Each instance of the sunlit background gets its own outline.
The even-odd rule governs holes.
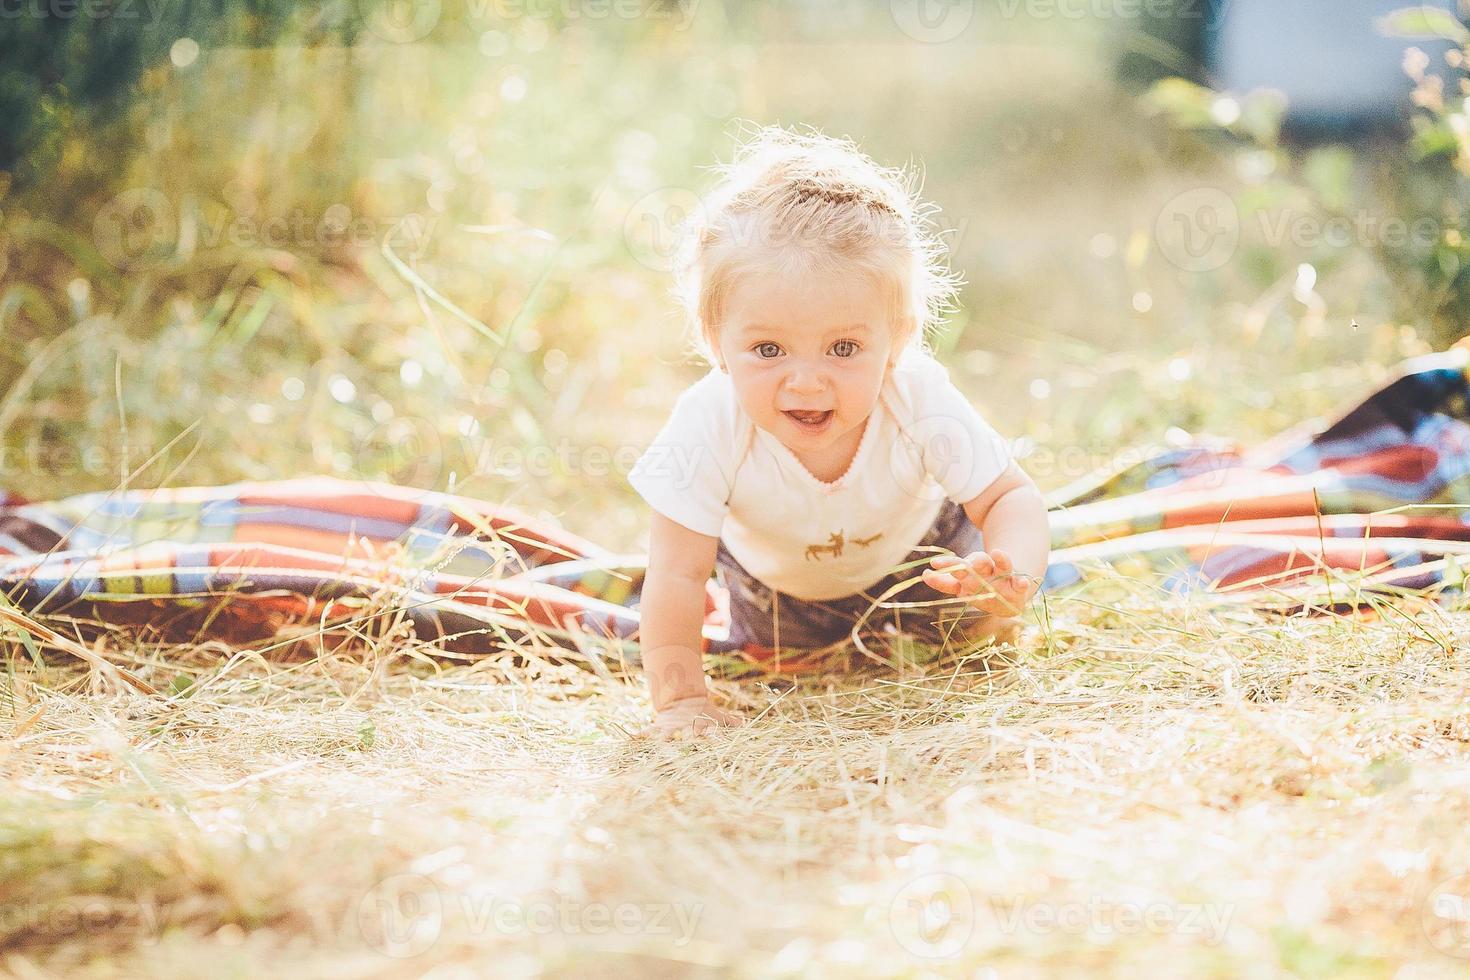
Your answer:
[[[1037,481],[1052,489],[1149,446],[1208,432],[1251,441],[1342,403],[1402,357],[1454,341],[1466,310],[1466,145],[1460,21],[1431,4],[1396,13],[1392,2],[1212,3],[1202,0],[822,0],[776,4],[648,0],[417,0],[389,3],[76,4],[23,0],[0,19],[0,216],[0,487],[42,499],[92,489],[332,474],[444,489],[514,504],[620,549],[638,550],[647,520],[623,478],[682,388],[705,369],[687,353],[667,271],[673,232],[749,124],[801,124],[852,138],[881,163],[915,167],[968,287],[935,344],[961,386],[1023,450]]]

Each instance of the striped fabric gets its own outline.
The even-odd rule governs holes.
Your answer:
[[[471,655],[541,641],[596,656],[615,654],[634,663],[643,556],[623,556],[513,509],[459,496],[374,483],[315,477],[274,482],[88,494],[38,504],[0,492],[0,588],[16,605],[34,612],[133,625],[151,636],[255,644],[285,633],[315,644],[314,627],[357,630],[407,621],[418,636]],[[1052,508],[1053,558],[1044,586],[1055,597],[1124,576],[1175,592],[1281,609],[1358,607],[1404,593],[1431,598],[1460,591],[1462,561],[1470,560],[1470,384],[1470,347],[1406,362],[1391,382],[1330,425],[1308,423],[1254,448],[1204,442],[1093,477],[1056,495]],[[706,596],[705,648],[768,664],[776,652],[758,648],[732,650],[727,637],[728,599],[712,578]],[[801,657],[784,656],[781,669],[801,669]]]
[[[1172,591],[1208,590],[1221,598],[1296,608],[1361,600],[1360,588],[1379,594],[1459,588],[1461,557],[1470,550],[1470,413],[1466,375],[1470,347],[1458,346],[1447,352],[1407,362],[1388,384],[1330,425],[1307,423],[1254,448],[1213,445],[1171,451],[1115,473],[1105,474],[1058,494],[1052,508],[1053,556],[1045,587],[1058,591],[1107,574],[1151,575]]]
[[[629,637],[637,631],[636,588],[642,577],[638,559],[621,559],[589,541],[512,510],[461,497],[376,483],[309,478],[225,486],[86,494],[54,502],[0,506],[0,586],[18,606],[35,611],[167,627],[168,634],[251,640],[289,622],[368,622],[400,614],[413,623],[419,636],[444,639],[452,649],[486,650],[539,633],[564,642],[584,632],[594,637]]]

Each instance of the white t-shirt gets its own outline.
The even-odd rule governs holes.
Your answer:
[[[831,484],[819,480],[772,434],[755,426],[740,407],[729,375],[715,368],[681,394],[668,421],[630,471],[629,483],[657,512],[698,533],[722,538],[728,551],[750,573],[771,588],[803,600],[835,599],[867,589],[901,564],[937,518],[945,497],[962,505],[980,494],[1006,469],[1012,457],[1005,442],[951,382],[946,369],[929,355],[909,348],[890,372],[848,471]]]

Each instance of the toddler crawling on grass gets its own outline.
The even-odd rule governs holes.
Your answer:
[[[715,570],[730,591],[731,639],[749,648],[816,648],[843,641],[858,623],[875,630],[887,623],[933,643],[992,634],[1034,595],[1050,546],[1046,510],[1037,488],[1011,457],[1007,445],[960,392],[925,348],[925,335],[956,289],[924,213],[897,172],[886,171],[845,141],[766,128],[743,147],[692,228],[680,278],[699,350],[713,368],[679,397],[668,421],[630,473],[629,481],[652,509],[649,565],[642,592],[640,638],[659,734],[694,734],[743,719],[710,703],[700,655],[706,582]]]

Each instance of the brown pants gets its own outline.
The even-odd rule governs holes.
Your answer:
[[[863,633],[879,634],[890,623],[903,632],[932,643],[986,633],[997,619],[917,581],[886,599],[889,604],[946,600],[945,604],[901,609],[871,608],[891,587],[920,575],[928,560],[944,549],[962,557],[983,549],[983,537],[959,505],[947,499],[931,527],[904,562],[926,562],[889,575],[860,593],[829,600],[802,600],[774,590],[751,575],[726,549],[722,539],[716,553],[716,577],[729,590],[731,622],[730,647],[753,647],[812,650],[845,640],[861,618]]]

